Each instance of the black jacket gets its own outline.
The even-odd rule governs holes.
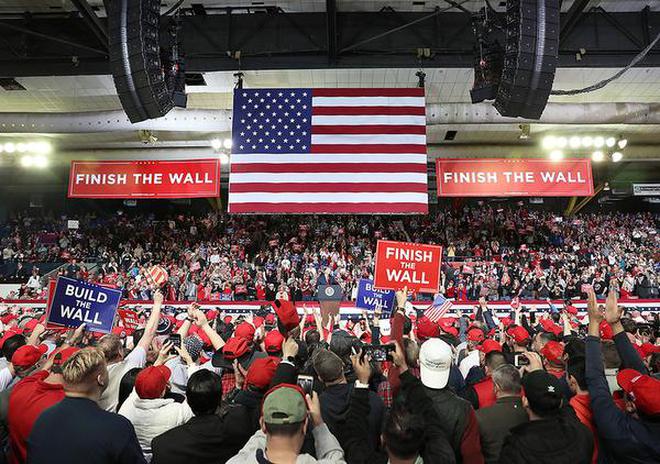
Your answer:
[[[445,437],[441,424],[442,420],[435,411],[431,400],[426,394],[422,382],[407,371],[400,375],[401,384],[399,396],[396,401],[404,401],[405,407],[411,412],[424,418],[425,424],[425,442],[422,456],[425,463],[455,464],[455,458],[453,449]],[[382,450],[377,450],[368,443],[369,426],[367,418],[370,412],[369,390],[365,389],[353,389],[351,396],[345,429],[346,440],[343,446],[348,464],[388,464],[388,455]]]
[[[500,464],[590,464],[592,460],[593,446],[593,438],[589,429],[577,420],[571,408],[564,408],[563,412],[551,418],[523,423],[511,429],[510,434],[505,440],[501,451],[499,460]]]
[[[322,416],[330,431],[338,440],[343,447],[346,440],[346,431],[345,427],[347,419],[352,391],[354,384],[340,384],[327,387],[319,397]],[[370,446],[377,448],[379,444],[379,438],[385,410],[384,403],[374,392],[367,390],[367,400],[369,404],[368,421],[368,442]]]
[[[242,406],[229,406],[219,414],[194,417],[184,424],[168,431],[152,440],[153,464],[222,464],[237,454],[249,439],[254,431],[251,426],[250,416]]]

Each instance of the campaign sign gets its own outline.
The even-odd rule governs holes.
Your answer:
[[[118,310],[118,314],[123,323],[124,327],[132,331],[136,329],[139,325],[140,321],[138,316],[136,312],[132,310],[125,309],[123,310]]]
[[[421,293],[437,293],[439,288],[440,267],[442,254],[442,246],[413,243],[379,240],[377,246],[375,264],[374,287],[381,289],[399,290],[405,287],[409,290]]]
[[[57,281],[49,309],[47,320],[49,326],[77,327],[85,322],[88,330],[104,333],[111,332],[116,312],[122,295],[120,290],[103,287],[78,280],[64,277],[59,277]]]
[[[359,282],[357,296],[355,306],[361,308],[371,310],[380,309],[385,314],[390,314],[394,306],[395,292],[391,290],[379,290],[375,288],[372,280],[368,279],[361,279]]]

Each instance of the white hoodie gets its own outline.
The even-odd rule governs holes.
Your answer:
[[[146,460],[150,462],[152,457],[151,444],[152,439],[161,434],[190,420],[194,415],[187,402],[177,403],[172,399],[159,398],[155,399],[139,399],[134,389],[119,410],[119,414],[127,418],[133,424],[139,442]]]

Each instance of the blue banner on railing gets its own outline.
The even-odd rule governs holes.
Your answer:
[[[77,327],[85,322],[87,330],[105,333],[111,332],[115,315],[121,299],[121,294],[120,290],[95,285],[87,282],[64,277],[59,277],[52,297],[47,319],[48,327]]]

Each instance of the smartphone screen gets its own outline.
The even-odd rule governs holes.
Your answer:
[[[170,351],[171,354],[177,354],[177,352],[175,348],[176,347],[180,348],[181,346],[181,335],[179,334],[170,334],[168,341],[172,343],[173,345]]]
[[[529,360],[523,355],[521,354],[517,354],[515,355],[514,356],[514,366],[516,367],[520,367],[529,364]]]
[[[297,380],[297,385],[300,386],[305,393],[311,395],[313,390],[314,384],[314,379],[312,376],[306,375],[298,375]]]

